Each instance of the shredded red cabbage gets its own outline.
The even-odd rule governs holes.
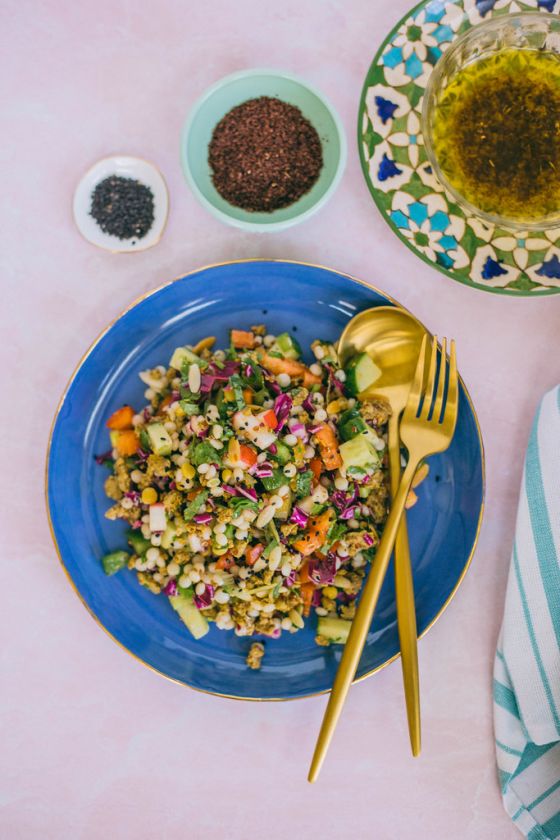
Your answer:
[[[326,557],[321,559],[315,558],[311,558],[308,563],[308,573],[311,580],[315,583],[322,585],[330,584],[334,579],[337,570],[336,561],[336,555],[329,553]]]
[[[316,434],[323,426],[322,422],[318,424],[316,424],[308,426],[307,431],[311,434]]]
[[[277,448],[276,444],[272,443],[268,448],[268,451],[273,455],[277,454]]]
[[[294,584],[296,581],[297,576],[296,572],[293,568],[290,573],[287,577],[285,577],[282,584],[288,588],[291,588]]]
[[[340,518],[343,520],[348,520],[352,519],[356,511],[356,506],[350,506],[340,513]]]
[[[374,545],[374,541],[373,537],[369,534],[368,533],[364,533],[363,538],[366,545],[370,546]]]
[[[229,494],[233,496],[238,496],[239,494],[238,489],[235,487],[228,485],[225,484],[221,485],[224,492]]]
[[[261,478],[270,477],[273,475],[272,465],[265,461],[264,463],[258,464],[254,467],[254,473],[257,477]]]
[[[253,501],[257,501],[258,497],[256,491],[252,488],[246,488],[239,486],[237,488],[238,493]]]
[[[229,360],[224,363],[223,368],[219,368],[212,362],[201,376],[201,380],[200,393],[205,394],[210,393],[216,384],[227,382],[231,376],[239,371],[240,364],[237,361]]]
[[[141,520],[137,520],[132,523],[131,527],[133,530],[137,530],[141,528],[142,526],[142,522]]]
[[[278,424],[275,430],[278,433],[284,426],[289,418],[291,409],[293,405],[293,399],[287,394],[280,393],[277,397],[274,403],[273,409],[277,419]]]
[[[124,493],[124,497],[130,499],[133,503],[134,504],[138,504],[140,501],[140,493],[137,491],[129,491]]]
[[[207,524],[212,521],[212,515],[209,513],[200,513],[193,516],[193,520],[198,524]]]
[[[296,421],[290,421],[289,426],[290,432],[293,434],[305,443],[307,443],[309,436],[304,424],[300,423]]]
[[[140,461],[144,461],[148,459],[150,453],[147,452],[140,448],[135,452],[137,456]]]
[[[199,609],[203,609],[210,606],[212,602],[214,594],[214,587],[209,584],[206,584],[205,592],[201,595],[195,595],[194,600],[195,605]]]
[[[290,518],[290,522],[298,525],[298,527],[305,527],[309,518],[307,513],[300,508],[295,505]]]
[[[312,394],[308,394],[308,395],[305,399],[302,404],[302,406],[308,413],[312,415],[315,411],[315,407],[312,402],[311,395]]]
[[[112,451],[111,449],[101,454],[94,456],[95,462],[99,465],[103,465],[107,461],[112,459]]]
[[[313,593],[311,602],[313,607],[314,606],[320,606],[321,602],[321,593],[319,589],[316,589]]]
[[[335,376],[335,372],[333,368],[329,365],[323,365],[327,369],[330,383],[342,394],[344,393],[344,384]]]
[[[178,590],[177,583],[175,579],[170,579],[164,588],[163,591],[164,594],[172,597],[177,595]]]

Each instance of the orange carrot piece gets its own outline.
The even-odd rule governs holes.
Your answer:
[[[134,416],[134,411],[130,405],[124,405],[113,413],[107,421],[106,424],[107,428],[114,430],[124,431],[132,428],[132,420]]]
[[[253,397],[254,393],[251,388],[246,388],[242,391],[245,402],[245,403],[249,405],[253,403]]]
[[[123,430],[119,432],[116,443],[117,452],[122,456],[129,456],[135,454],[140,447],[140,441],[138,436],[134,430]]]
[[[323,465],[321,459],[317,458],[313,458],[310,462],[309,466],[313,474],[314,479],[314,483],[318,483],[323,470]]]
[[[216,569],[221,570],[228,570],[235,563],[234,558],[227,553],[220,557],[216,561]]]
[[[249,331],[235,330],[231,330],[231,341],[234,347],[240,349],[253,349],[255,345],[255,337],[253,333]]]
[[[275,375],[282,373],[287,373],[292,379],[302,379],[305,387],[309,387],[314,384],[321,384],[321,377],[314,374],[302,363],[296,360],[286,359],[271,356],[265,352],[260,357],[261,364],[271,373]]]
[[[338,441],[334,432],[330,426],[325,423],[315,434],[319,443],[319,447],[322,459],[326,469],[331,470],[339,468],[343,463],[339,452]]]
[[[324,543],[331,524],[332,511],[328,509],[322,513],[309,519],[304,536],[297,540],[293,544],[294,548],[304,556],[308,556],[318,550]]]

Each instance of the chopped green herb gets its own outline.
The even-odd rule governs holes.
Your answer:
[[[209,443],[203,440],[202,442],[198,443],[193,447],[191,457],[191,463],[196,466],[199,466],[204,463],[221,463],[221,457],[217,450]]]
[[[201,490],[195,498],[184,509],[183,514],[185,521],[191,521],[196,514],[200,512],[201,508],[204,506],[209,494],[209,490]]]
[[[313,472],[310,469],[304,472],[298,473],[296,477],[296,486],[295,493],[298,498],[304,497],[310,495],[313,476]]]

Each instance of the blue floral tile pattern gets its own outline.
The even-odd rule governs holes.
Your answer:
[[[433,67],[446,48],[465,30],[493,16],[523,11],[560,12],[560,0],[425,0],[393,29],[372,62],[363,90],[359,118],[359,142],[363,171],[375,201],[387,221],[412,250],[454,279],[477,288],[516,295],[536,295],[560,292],[560,228],[544,232],[534,231],[513,234],[465,214],[438,182],[426,157],[420,123],[424,90]]]

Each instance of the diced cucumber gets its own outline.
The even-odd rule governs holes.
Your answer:
[[[369,387],[381,376],[381,370],[366,353],[361,353],[351,359],[345,370],[346,376],[346,387],[355,397]]]
[[[260,479],[267,491],[271,492],[275,491],[285,484],[289,484],[290,479],[284,475],[283,470],[275,469],[271,477],[264,477]]]
[[[339,419],[338,428],[339,434],[343,441],[350,440],[358,435],[368,431],[368,426],[356,409],[349,409],[342,414]]]
[[[275,445],[277,450],[275,455],[271,457],[276,459],[279,464],[283,466],[287,464],[292,458],[291,451],[288,446],[278,441],[277,441]]]
[[[162,548],[166,549],[170,548],[175,538],[176,534],[176,527],[172,523],[168,522],[166,528],[161,537],[161,544]]]
[[[318,620],[317,633],[322,637],[329,640],[331,643],[342,644],[346,643],[352,625],[351,621],[346,620],[336,617],[320,617]]]
[[[282,499],[282,506],[275,511],[274,516],[277,519],[283,521],[287,520],[291,510],[292,502],[292,495],[291,490],[288,489],[288,491]]]
[[[191,402],[186,399],[179,400],[179,405],[184,414],[190,417],[200,412],[200,407],[196,404]]]
[[[150,540],[144,537],[139,530],[131,530],[126,533],[127,540],[136,555],[140,556],[144,555],[146,551],[150,548],[152,544]]]
[[[286,332],[279,335],[271,346],[269,352],[282,354],[283,358],[295,360],[300,358],[301,354],[301,347],[295,338]]]
[[[341,456],[343,460],[344,466],[347,470],[352,467],[356,467],[364,470],[368,467],[377,466],[379,462],[379,455],[363,434],[356,437],[341,444],[339,450]]]
[[[202,441],[192,447],[192,450],[190,460],[193,465],[197,467],[204,463],[221,463],[221,456],[215,448],[207,441]]]
[[[187,590],[169,598],[171,605],[189,630],[195,639],[200,639],[208,633],[209,629],[209,625],[207,620],[204,615],[200,612],[194,603],[194,599],[191,590]]]
[[[106,575],[112,575],[114,574],[124,567],[130,558],[130,554],[123,550],[118,550],[107,554],[100,560]]]
[[[152,423],[146,427],[147,434],[148,434],[152,451],[157,455],[166,456],[171,454],[172,450],[172,439],[162,423]]]
[[[195,363],[200,365],[202,360],[187,347],[177,347],[175,350],[169,362],[169,366],[174,368],[180,372],[184,363],[190,364]]]

